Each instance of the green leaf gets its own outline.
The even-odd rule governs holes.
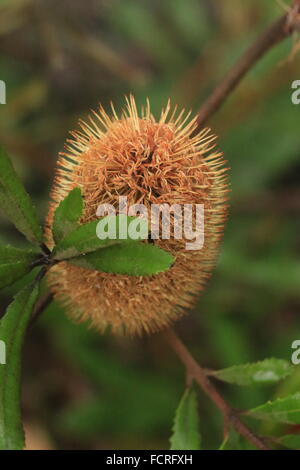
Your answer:
[[[170,440],[171,446],[171,450],[201,450],[201,438],[199,430],[199,421],[196,392],[191,388],[186,390],[177,408],[175,417],[172,436]]]
[[[26,274],[31,270],[31,263],[36,260],[38,255],[37,252],[26,250],[20,249],[10,246],[0,246],[0,288],[2,288],[10,285],[22,277]]]
[[[124,244],[114,245],[97,251],[78,258],[73,258],[69,260],[71,263],[84,268],[97,270],[102,272],[120,274],[125,274],[133,276],[143,276],[152,275],[168,270],[174,261],[174,258],[167,252],[151,244],[139,243]]]
[[[0,339],[6,343],[6,355],[7,363],[0,366],[0,449],[5,450],[11,450],[22,449],[24,446],[24,434],[22,425],[21,410],[20,406],[21,394],[20,380],[21,370],[21,356],[25,333],[35,303],[38,297],[40,287],[36,284],[24,287],[18,294],[9,306],[5,315],[0,322]]]
[[[148,235],[148,224],[147,220],[135,217],[128,217],[124,215],[120,215],[116,216],[107,216],[100,220],[96,220],[80,226],[58,243],[53,252],[55,259],[60,260],[67,259],[87,253],[116,244],[134,241],[130,234],[129,230],[132,223],[136,224],[136,223],[140,224],[140,234],[137,239],[145,239]],[[109,238],[101,239],[96,235],[99,234],[99,223],[115,229],[115,233],[111,232]]]
[[[287,377],[293,371],[293,367],[287,361],[278,359],[271,358],[255,363],[249,363],[249,364],[233,366],[228,368],[212,372],[211,375],[223,381],[243,386],[259,384],[267,385],[270,384],[275,383]]]
[[[228,434],[223,441],[220,447],[219,446],[219,450],[248,450],[250,447],[248,443],[231,427],[229,430]]]
[[[279,422],[289,424],[300,424],[300,392],[296,393],[283,398],[280,398],[274,401],[270,401],[264,404],[249,411],[247,414],[252,417],[265,420],[269,420],[273,422]]]
[[[25,190],[21,181],[15,171],[9,158],[4,150],[0,147],[0,207],[9,219],[13,222],[17,229],[25,235],[30,242],[37,243],[42,243],[42,232],[35,209],[29,196]]]
[[[276,439],[276,442],[280,443],[283,446],[287,448],[296,450],[300,450],[300,434],[289,434]]]
[[[227,435],[221,444],[218,450],[240,450],[239,441],[236,436],[235,434],[232,440],[230,435]]]
[[[64,238],[70,233],[76,229],[79,225],[79,220],[82,215],[83,209],[83,200],[80,188],[78,187],[70,191],[68,195],[60,203],[55,212],[54,217],[52,229],[54,241],[57,243]]]
[[[231,430],[229,434],[224,440],[218,450],[256,450],[256,449],[251,443],[247,441],[235,431]]]

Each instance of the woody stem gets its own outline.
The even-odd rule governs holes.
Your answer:
[[[216,87],[200,108],[198,114],[198,126],[203,127],[209,119],[221,106],[251,68],[274,46],[288,37],[294,32],[300,29],[300,0],[294,0],[292,4],[289,12],[270,25],[268,29],[260,35],[256,41],[251,45],[241,57],[232,69],[225,75],[223,79]]]
[[[270,450],[262,438],[258,436],[251,430],[248,427],[245,423],[241,421],[237,413],[224,399],[212,383],[208,378],[204,370],[193,357],[183,343],[172,329],[169,329],[163,334],[168,343],[184,365],[189,376],[193,378],[208,396],[212,400],[222,413],[224,418],[224,422],[227,429],[227,424],[230,423],[235,428],[238,433],[244,437],[259,449],[262,450]]]

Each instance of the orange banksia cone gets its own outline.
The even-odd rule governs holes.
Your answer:
[[[108,329],[115,333],[139,334],[145,332],[154,332],[166,327],[194,305],[198,295],[203,290],[216,262],[218,247],[222,235],[227,209],[226,201],[228,192],[227,172],[222,154],[215,150],[215,138],[207,128],[198,132],[196,118],[192,119],[168,105],[156,121],[151,113],[149,102],[139,115],[132,95],[127,101],[127,107],[119,118],[112,105],[111,117],[101,108],[92,114],[87,123],[80,122],[81,131],[72,133],[73,138],[68,140],[66,153],[62,153],[58,161],[55,179],[51,194],[52,200],[48,214],[46,235],[48,243],[52,245],[51,225],[55,208],[71,189],[80,187],[84,198],[85,208],[81,223],[97,219],[96,211],[100,204],[110,203],[117,208],[120,196],[127,196],[128,204],[142,203],[150,210],[152,204],[204,204],[204,246],[197,250],[186,250],[186,240],[172,238],[149,241],[169,252],[175,257],[175,264],[167,271],[156,275],[141,277],[103,273],[83,268],[64,262],[55,265],[48,274],[48,280],[56,298],[64,304],[69,315],[78,321],[87,321],[101,332]]]

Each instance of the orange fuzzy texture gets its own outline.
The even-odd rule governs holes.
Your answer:
[[[65,262],[55,265],[48,274],[48,280],[56,298],[64,304],[70,317],[78,321],[87,321],[102,333],[107,329],[115,333],[138,334],[154,332],[166,327],[192,307],[211,274],[216,261],[219,242],[222,236],[227,210],[226,202],[228,193],[227,172],[222,154],[214,150],[215,138],[207,128],[197,133],[196,117],[189,121],[189,116],[171,109],[170,104],[162,111],[160,118],[157,122],[151,113],[149,102],[139,117],[133,96],[127,100],[127,107],[119,118],[112,105],[112,118],[101,108],[90,116],[88,123],[79,122],[82,130],[72,133],[73,139],[68,141],[67,152],[60,155],[51,194],[52,200],[47,219],[46,237],[49,245],[53,245],[51,226],[55,208],[71,189],[79,186],[84,197],[85,209],[82,224],[95,219],[98,204],[110,203],[117,207],[119,196],[127,196],[128,204],[143,203],[150,212],[151,204],[204,204],[205,215],[205,239],[203,249],[196,251],[186,251],[185,240],[155,240],[154,243],[175,256],[176,261],[168,271],[153,276],[139,277],[103,273],[78,267]]]

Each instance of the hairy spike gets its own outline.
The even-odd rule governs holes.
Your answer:
[[[99,204],[109,203],[118,208],[118,196],[127,196],[128,204],[143,203],[150,211],[152,203],[173,204],[204,204],[205,216],[205,240],[202,250],[188,251],[185,247],[185,241],[173,238],[153,240],[156,245],[173,254],[176,260],[173,266],[166,272],[151,277],[135,277],[103,273],[78,267],[65,262],[55,265],[48,274],[48,280],[56,298],[64,304],[69,315],[76,321],[86,321],[102,333],[108,328],[115,334],[132,334],[152,333],[168,326],[193,306],[197,297],[204,289],[214,267],[228,209],[228,179],[223,156],[216,148],[216,138],[208,128],[196,132],[196,118],[190,119],[190,114],[172,107],[169,99],[157,122],[153,117],[148,98],[140,118],[134,98],[131,94],[126,100],[126,106],[119,118],[111,102],[111,118],[101,106],[93,112],[87,123],[80,121],[81,131],[71,132],[72,138],[67,140],[66,150],[59,155],[46,226],[46,237],[49,245],[53,244],[51,229],[55,208],[72,188],[79,186],[85,199],[85,208],[81,224],[96,219],[96,211]]]

